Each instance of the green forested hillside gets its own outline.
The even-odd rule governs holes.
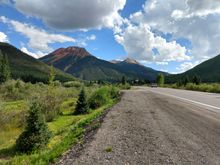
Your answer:
[[[193,77],[191,76],[197,75],[201,78],[202,82],[220,82],[220,55],[219,55],[215,57],[202,63],[191,69],[181,74],[171,75],[166,77],[166,82],[169,83],[174,83],[183,78],[186,76]]]
[[[12,77],[16,79],[19,78],[25,81],[36,82],[40,81],[43,82],[47,82],[49,72],[50,68],[49,66],[30,56],[24,53],[18,49],[11,45],[7,43],[1,43],[0,41],[0,59],[4,53],[5,54],[8,56],[8,57],[12,74]],[[74,78],[70,75],[58,70],[56,70],[56,79],[62,81],[73,80]]]

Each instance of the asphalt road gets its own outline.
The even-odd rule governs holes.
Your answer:
[[[58,164],[103,165],[134,165],[169,164],[220,165],[220,126],[219,95],[215,94],[156,88],[153,89],[149,88],[137,87],[132,90],[125,91],[120,102],[111,109],[105,118],[103,123],[91,142],[85,145],[84,150],[76,156],[71,150],[62,157]]]
[[[217,112],[220,112],[220,94],[203,92],[193,91],[176,89],[164,88],[151,88],[141,87],[137,87],[137,89],[142,90],[148,90],[155,93],[160,94],[177,99],[195,104],[199,106],[201,106]]]

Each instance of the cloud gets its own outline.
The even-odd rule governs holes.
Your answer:
[[[7,23],[13,27],[15,31],[20,33],[29,39],[28,46],[35,50],[45,52],[49,52],[53,50],[49,45],[49,44],[54,43],[74,42],[76,42],[74,38],[66,36],[61,34],[57,34],[49,33],[44,30],[39,29],[31,25],[17,21],[13,20],[10,20],[5,17],[1,17],[0,20],[2,20],[2,22]]]
[[[93,34],[90,36],[86,37],[87,40],[96,40],[96,36]]]
[[[83,35],[82,37],[77,38],[76,43],[76,45],[85,47],[86,45],[87,47],[87,43],[88,41],[92,41],[96,40],[96,36],[93,34],[89,36],[87,36],[87,37]]]
[[[180,65],[180,66],[176,68],[178,72],[176,73],[182,73],[190,69],[191,69],[200,63],[200,61],[195,61],[197,62],[185,62],[181,64]]]
[[[187,0],[186,2],[186,6],[185,10],[174,10],[171,16],[177,19],[185,18],[198,17],[203,17],[203,18],[209,15],[213,15],[220,14],[220,1],[212,1],[212,2],[205,0],[196,1],[194,0]]]
[[[22,51],[27,54],[37,59],[42,57],[46,55],[42,52],[40,51],[38,51],[35,53],[34,53],[30,51],[25,47],[23,47],[25,46],[21,47],[21,51]]]
[[[8,36],[4,33],[2,32],[0,32],[0,42],[9,42]]]
[[[170,64],[167,62],[156,62],[156,65],[160,65],[164,66]]]
[[[214,0],[210,1],[206,0],[201,0],[197,1],[193,0],[184,0],[180,1],[170,0],[148,0],[143,7],[143,10],[131,15],[130,18],[131,21],[137,24],[141,22],[149,25],[153,31],[156,30],[161,32],[164,34],[168,33],[172,35],[174,40],[180,38],[184,38],[191,42],[192,48],[191,53],[194,59],[194,60],[198,60],[205,59],[208,57],[210,58],[220,53],[220,49],[219,44],[220,37],[219,33],[220,29],[220,1]]]
[[[175,41],[167,42],[166,39],[165,39],[160,36],[156,36],[151,30],[150,26],[141,23],[137,25],[130,23],[124,30],[123,28],[123,32],[115,35],[115,38],[117,42],[123,46],[125,50],[131,58],[134,58],[138,60],[148,61],[153,62],[157,62],[165,64],[168,62],[173,61],[181,61],[190,60],[190,57],[186,55],[187,51],[185,47],[183,47]]]
[[[68,0],[63,1],[59,0],[37,0],[33,1],[27,0],[14,0],[16,8],[20,11],[26,15],[33,16],[42,19],[45,23],[54,28],[59,29],[87,29],[94,28],[107,27],[114,28],[115,25],[122,24],[122,18],[118,12],[123,9],[126,3],[126,0]]]
[[[10,4],[10,0],[0,0],[0,5],[3,4]]]

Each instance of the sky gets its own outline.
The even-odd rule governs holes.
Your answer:
[[[122,60],[128,57],[134,59],[147,66],[157,70],[165,71],[171,73],[180,73],[192,68],[204,61],[220,54],[220,48],[219,44],[220,38],[220,0],[183,0],[179,1],[175,0],[88,0],[0,0],[0,42],[7,42],[15,46],[24,52],[36,58],[39,58],[61,47],[78,46],[86,48],[92,55],[105,60]]]

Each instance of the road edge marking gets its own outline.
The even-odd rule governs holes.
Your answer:
[[[220,110],[220,107],[218,107],[207,104],[192,100],[191,100],[177,96],[168,94],[165,94],[163,93],[150,90],[151,92],[156,93],[167,96],[172,97],[177,99],[182,100],[193,103],[205,106],[213,109],[217,109]],[[210,108],[211,111],[215,112],[220,113],[220,111],[211,110]]]

